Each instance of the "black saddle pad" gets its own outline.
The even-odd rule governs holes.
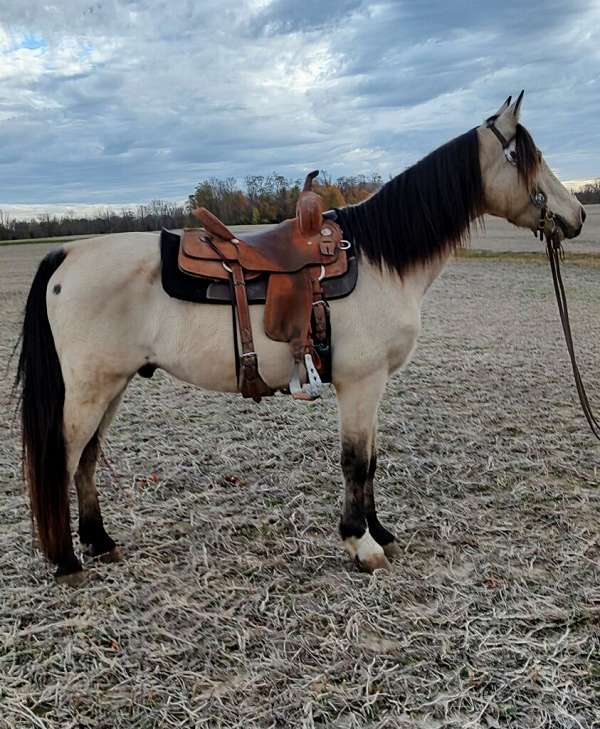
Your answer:
[[[230,289],[227,282],[192,276],[181,271],[178,266],[178,256],[180,236],[163,228],[160,240],[161,262],[161,279],[164,290],[171,297],[195,303],[231,304]],[[327,300],[342,298],[349,295],[355,289],[358,272],[357,258],[353,247],[347,250],[348,268],[346,274],[323,281],[323,293]],[[265,304],[268,273],[246,283],[248,303],[253,304]]]

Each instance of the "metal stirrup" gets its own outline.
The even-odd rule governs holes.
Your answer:
[[[308,383],[303,386],[303,390],[312,397],[316,398],[320,397],[324,390],[325,386],[321,379],[317,369],[315,365],[311,354],[307,353],[304,358],[308,379]]]
[[[308,382],[303,385],[300,384],[299,371],[299,363],[295,363],[294,370],[289,385],[289,390],[294,399],[301,400],[314,400],[321,396],[326,386],[322,381],[317,370],[311,355],[307,353],[304,357],[306,371],[308,378]]]

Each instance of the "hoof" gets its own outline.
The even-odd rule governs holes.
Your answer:
[[[346,549],[354,558],[356,563],[362,571],[371,573],[378,569],[383,569],[390,570],[391,566],[384,552],[384,549],[372,537],[367,530],[362,537],[349,537],[344,540],[344,545]]]
[[[113,549],[98,556],[102,562],[108,563],[112,563],[121,562],[124,558],[123,550],[119,546],[115,546]]]
[[[82,585],[86,582],[86,574],[81,568],[79,571],[61,574],[60,575],[58,570],[55,574],[55,579],[57,584],[70,586],[71,587],[78,587]]]
[[[109,555],[112,555],[118,548],[113,540],[109,538],[105,541],[93,543],[82,543],[85,555],[91,558],[100,558],[106,561],[117,561],[113,559],[110,559]]]
[[[391,571],[391,565],[385,554],[373,554],[361,560],[359,560],[357,556],[357,562],[360,569],[365,572],[372,573],[376,570],[382,569],[387,571]]]

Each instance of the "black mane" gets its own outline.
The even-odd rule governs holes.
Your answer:
[[[531,191],[541,163],[541,154],[527,129],[520,124],[517,124],[515,139],[516,153],[516,162],[519,175],[529,191]]]
[[[471,223],[482,215],[484,210],[484,199],[479,158],[479,144],[477,130],[473,129],[442,146],[411,167],[388,182],[377,192],[362,203],[338,209],[338,220],[346,237],[354,242],[358,252],[365,255],[372,262],[402,274],[416,264],[427,262],[463,244],[469,237]]]

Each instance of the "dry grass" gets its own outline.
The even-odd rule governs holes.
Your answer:
[[[150,727],[351,727],[440,729],[448,727],[589,728],[600,725],[599,453],[577,408],[546,266],[497,260],[464,260],[453,263],[427,300],[421,346],[407,373],[392,380],[382,407],[378,488],[382,519],[398,534],[399,552],[391,574],[359,574],[340,549],[336,533],[341,494],[334,397],[305,407],[280,398],[255,406],[240,399],[198,392],[159,373],[152,381],[135,381],[112,431],[98,477],[108,532],[125,545],[126,560],[118,565],[88,564],[89,585],[79,590],[57,587],[31,544],[29,521],[19,476],[17,435],[6,420],[0,426],[0,728],[139,729]],[[600,347],[600,273],[594,268],[566,266],[575,336],[593,401],[600,402],[597,376]],[[0,356],[3,363],[14,341],[27,278],[25,265],[21,278],[7,277],[1,300]]]
[[[468,247],[455,250],[455,257],[459,259],[496,260],[508,262],[525,263],[547,263],[547,255],[545,251],[533,252],[535,251],[505,251],[473,249]],[[568,251],[566,255],[571,266],[579,266],[600,268],[600,252],[593,253],[581,252],[572,252]]]

